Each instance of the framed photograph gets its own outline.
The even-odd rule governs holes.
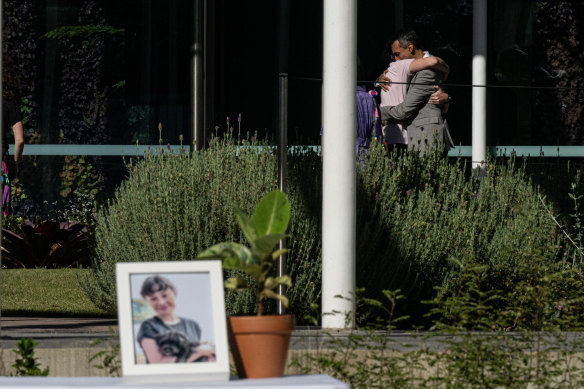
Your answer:
[[[229,379],[229,362],[224,297],[222,264],[220,260],[198,260],[192,261],[119,263],[116,266],[117,296],[123,380],[138,382],[203,381],[225,381]]]

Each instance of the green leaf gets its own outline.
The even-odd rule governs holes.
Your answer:
[[[276,277],[276,282],[279,284],[285,285],[289,287],[292,287],[292,283],[291,279],[288,275],[284,275],[280,277]]]
[[[275,246],[283,239],[288,236],[284,234],[271,234],[269,235],[265,235],[258,238],[252,243],[252,246],[257,253],[262,257],[266,256],[267,254],[271,253]]]
[[[287,249],[283,248],[285,249],[280,249],[273,252],[272,255],[272,259],[274,260],[278,259],[279,256],[284,254],[290,251],[291,250]]]
[[[258,264],[249,264],[251,265],[235,266],[230,268],[232,269],[236,269],[244,271],[245,273],[249,275],[256,280],[257,283],[260,284],[263,277],[263,272],[262,267]]]
[[[287,196],[282,192],[278,190],[275,190],[264,196],[256,208],[252,216],[252,222],[256,232],[260,237],[265,235],[274,234],[282,234],[286,232],[290,217],[290,205]]]
[[[373,307],[384,308],[384,304],[378,300],[374,299],[366,298],[362,298],[362,301],[365,305]]]
[[[280,285],[285,285],[291,287],[292,285],[290,277],[286,275],[279,277],[268,277],[265,282],[264,285],[264,289],[273,289]]]
[[[273,289],[279,285],[276,282],[274,277],[268,277],[265,282],[264,284],[264,288],[267,289]]]
[[[240,228],[246,237],[248,241],[252,244],[257,238],[257,234],[255,229],[251,220],[242,210],[237,207],[234,207],[234,211]]]
[[[283,305],[287,308],[289,304],[289,301],[287,297],[283,295],[280,295],[268,289],[264,289],[260,294],[260,299],[265,298],[269,298],[282,301]]]
[[[232,277],[225,281],[224,284],[225,288],[240,290],[248,289],[248,285],[246,280],[240,277]]]
[[[243,245],[233,242],[224,242],[213,246],[209,249],[205,250],[197,256],[197,259],[219,259],[223,260],[223,268],[241,268],[247,265],[256,263],[256,259],[254,258],[250,249]]]

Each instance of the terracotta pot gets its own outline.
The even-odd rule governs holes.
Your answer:
[[[228,330],[230,347],[236,366],[239,378],[256,378],[281,377],[284,372],[291,333],[295,326],[295,319],[293,315],[270,315],[266,316],[236,316],[228,318]]]

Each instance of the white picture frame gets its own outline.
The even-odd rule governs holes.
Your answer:
[[[196,260],[190,261],[116,263],[116,275],[118,318],[121,352],[121,364],[124,381],[145,382],[228,381],[230,374],[224,295],[222,264],[220,260]],[[182,356],[206,353],[210,357],[203,356],[193,363],[174,361],[168,362],[167,359],[178,359],[172,353],[182,352]],[[149,363],[144,346],[152,358],[165,356],[164,361],[160,363]],[[170,324],[161,320],[161,316],[168,318],[169,309],[176,320]],[[185,343],[185,337],[175,333],[188,333],[190,343]],[[163,351],[160,355],[152,353],[152,342],[156,342],[156,353]],[[165,302],[170,294],[172,298],[170,303]],[[170,347],[161,336],[171,343]],[[158,289],[165,288],[164,294]]]

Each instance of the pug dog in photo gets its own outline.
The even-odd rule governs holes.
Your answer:
[[[159,351],[165,356],[176,356],[176,363],[186,362],[188,359],[201,343],[197,342],[191,342],[182,332],[174,331],[167,331],[169,332],[160,333],[154,338],[159,348]],[[194,362],[202,362],[207,361],[207,357],[203,356]]]

